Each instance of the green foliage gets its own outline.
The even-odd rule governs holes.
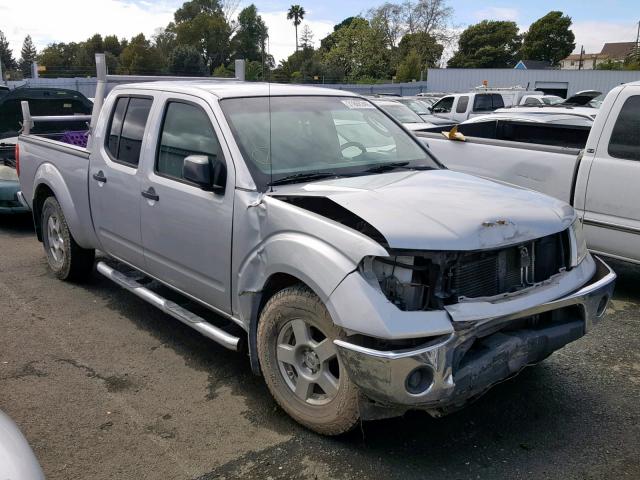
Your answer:
[[[306,13],[303,7],[296,4],[291,6],[287,13],[287,19],[292,20],[295,28],[296,42],[296,52],[299,48],[298,39],[298,27],[301,23]]]
[[[176,35],[177,44],[193,46],[200,54],[209,72],[213,72],[215,68],[226,63],[229,59],[231,28],[223,14],[218,0],[192,0],[184,4],[174,15],[175,24],[172,28]]]
[[[435,37],[425,32],[407,33],[401,40],[398,46],[397,55],[400,59],[404,59],[414,50],[418,56],[420,61],[420,69],[424,70],[435,67],[440,60],[444,49],[443,45],[438,42]]]
[[[524,34],[524,38],[521,53],[524,59],[547,61],[556,66],[560,61],[568,56],[575,49],[575,37],[570,28],[572,23],[571,18],[558,11],[552,11],[547,14],[533,23],[530,27],[528,32]]]
[[[237,59],[245,59],[248,61],[261,61],[265,50],[265,46],[268,33],[267,27],[261,16],[258,14],[256,6],[252,4],[241,11],[238,16],[238,27],[235,35],[232,41],[233,57]]]
[[[206,74],[207,70],[202,57],[198,51],[193,46],[185,45],[179,45],[173,49],[168,58],[168,68],[170,73],[185,76],[202,76]]]
[[[385,39],[381,33],[372,28],[368,21],[362,18],[356,18],[349,25],[334,32],[335,45],[323,55],[323,63],[334,72],[339,72],[348,81],[355,81],[362,77],[387,78],[391,76],[390,66],[391,60],[391,52],[386,47]]]
[[[607,59],[607,60],[600,62],[596,64],[596,69],[599,70],[622,70],[624,66],[622,62],[617,62],[610,59]]]
[[[479,23],[470,26],[461,33],[459,40],[458,49],[448,63],[448,67],[453,68],[506,68],[513,67],[517,61],[517,55],[521,44],[521,40],[516,23],[509,21],[494,21],[484,20]]]
[[[124,74],[153,75],[162,73],[165,69],[164,61],[159,52],[143,34],[139,34],[131,39],[127,46],[123,50],[120,59],[119,73]]]
[[[16,67],[16,63],[11,49],[8,41],[3,33],[0,29],[0,62],[2,65],[4,73],[5,72]]]
[[[33,63],[37,58],[37,52],[30,35],[27,35],[24,40],[23,45],[21,51],[21,56],[19,64],[21,70],[24,77],[31,76],[31,68]]]
[[[406,82],[421,80],[422,64],[420,56],[416,50],[413,48],[398,67],[396,75],[396,80],[399,82]]]

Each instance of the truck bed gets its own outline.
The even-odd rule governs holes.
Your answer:
[[[415,134],[427,143],[430,150],[442,163],[450,169],[486,178],[493,179],[541,192],[571,204],[575,173],[579,164],[580,149],[531,144],[511,141],[468,137],[465,142],[446,139],[442,134],[421,132]]]
[[[22,193],[29,206],[33,209],[34,196],[39,192],[34,191],[34,185],[38,184],[40,179],[54,191],[65,215],[67,221],[77,243],[81,246],[87,248],[94,248],[97,243],[93,230],[90,210],[88,186],[89,152],[87,148],[69,144],[61,141],[31,134],[19,136],[20,160],[20,173]]]

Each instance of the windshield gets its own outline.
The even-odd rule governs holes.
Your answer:
[[[421,100],[407,99],[398,100],[398,101],[410,108],[414,112],[418,114],[430,114],[428,107],[429,105]]]
[[[601,94],[599,95],[588,102],[588,106],[592,107],[593,108],[600,108],[606,96],[605,94]]]
[[[556,96],[544,96],[542,97],[541,98],[542,102],[547,105],[553,105],[561,103],[565,100],[560,97]]]
[[[222,100],[220,104],[232,130],[235,138],[258,187],[264,191],[269,183],[299,174],[326,173],[332,176],[366,174],[369,169],[382,165],[402,163],[408,167],[440,168],[419,142],[366,100],[354,97],[306,96],[286,96],[282,97],[263,97],[235,98]],[[271,160],[268,152],[271,144]]]
[[[408,107],[400,103],[394,102],[381,102],[377,104],[378,106],[398,121],[402,123],[424,123],[424,121],[418,114],[413,111]]]

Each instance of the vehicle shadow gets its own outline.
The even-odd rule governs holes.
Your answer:
[[[0,233],[12,236],[26,237],[34,234],[33,220],[31,214],[27,213],[20,213],[22,214],[0,215]]]

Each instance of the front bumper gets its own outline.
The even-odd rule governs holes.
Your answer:
[[[526,366],[541,361],[554,351],[582,336],[603,316],[614,289],[616,275],[602,260],[596,257],[596,271],[589,283],[575,292],[558,299],[503,316],[494,317],[475,322],[463,322],[457,325],[454,332],[420,348],[395,351],[383,351],[365,347],[350,339],[335,340],[342,364],[346,366],[350,377],[368,398],[383,405],[426,409],[435,415],[459,408],[497,383],[516,374]],[[410,378],[416,371],[419,375]]]

